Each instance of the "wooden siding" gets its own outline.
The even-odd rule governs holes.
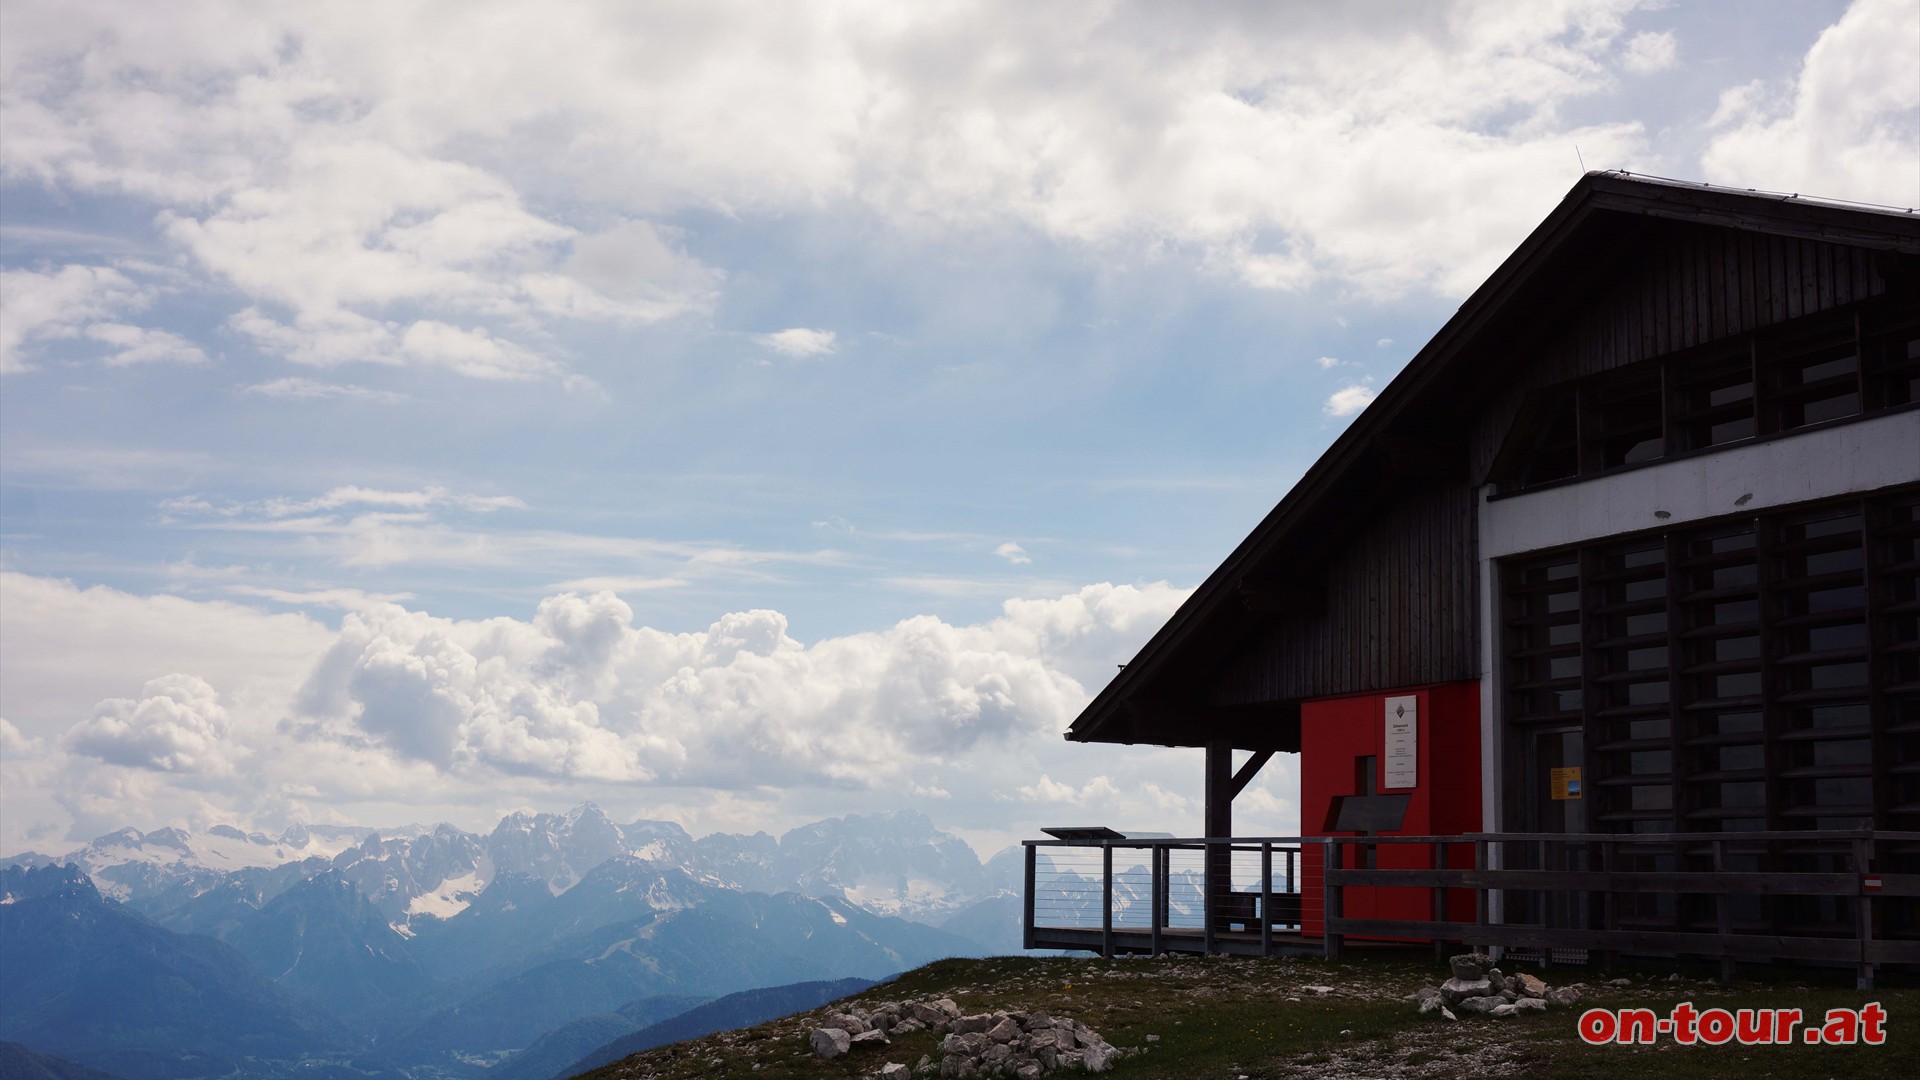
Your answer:
[[[1648,244],[1608,272],[1595,276],[1592,295],[1563,306],[1554,326],[1540,338],[1531,357],[1488,357],[1484,362],[1503,371],[1502,392],[1473,422],[1470,446],[1472,476],[1485,477],[1527,392],[1882,295],[1887,287],[1871,250],[1693,224],[1667,224],[1650,232]]]
[[[1661,222],[1613,265],[1567,277],[1566,294],[1541,312],[1543,331],[1502,336],[1514,352],[1467,360],[1482,386],[1498,386],[1498,393],[1466,421],[1470,478],[1483,478],[1528,391],[1705,344],[1883,294],[1887,287],[1871,250],[1687,223]],[[1301,568],[1302,579],[1325,582],[1325,610],[1314,614],[1274,615],[1225,654],[1204,693],[1210,705],[1249,705],[1480,677],[1475,488],[1471,483],[1432,483],[1396,497],[1332,546],[1334,553]]]
[[[1252,636],[1236,654],[1229,656],[1209,688],[1212,705],[1243,705],[1390,688],[1479,677],[1475,491],[1465,483],[1435,483],[1403,495],[1335,546],[1336,554],[1309,572],[1326,586],[1324,611],[1311,615],[1274,615],[1268,628]]]

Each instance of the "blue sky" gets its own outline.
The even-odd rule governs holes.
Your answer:
[[[301,6],[9,4],[0,31],[0,726],[1,849],[52,848],[118,825],[448,820],[472,827],[508,810],[598,800],[618,815],[669,815],[701,828],[777,828],[824,815],[913,804],[988,849],[1058,818],[1193,828],[1199,767],[1186,752],[1063,747],[1063,725],[1572,184],[1582,165],[1908,205],[1920,202],[1920,17],[1907,2],[1718,4],[1216,5],[1202,15],[1149,5],[662,4]],[[1245,827],[1292,831],[1292,778],[1281,766],[1242,800]]]

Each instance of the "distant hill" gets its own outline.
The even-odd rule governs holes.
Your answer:
[[[721,892],[700,906],[599,927],[556,942],[518,971],[379,1043],[380,1052],[400,1064],[440,1062],[456,1052],[527,1048],[547,1032],[583,1017],[606,1014],[637,998],[666,994],[711,997],[744,988],[789,985],[824,976],[876,979],[935,958],[978,952],[973,943],[923,925],[874,915],[844,902],[798,896]]]
[[[575,1060],[571,1065],[541,1077],[487,1073],[487,1080],[566,1080],[643,1051],[716,1032],[745,1027],[814,1008],[875,986],[876,982],[859,978],[803,983],[745,991],[726,996],[610,1042]]]
[[[510,1056],[483,1074],[483,1080],[546,1080],[583,1056],[618,1039],[707,1003],[707,998],[663,995],[639,999],[621,1007],[617,1012],[583,1017],[549,1031],[524,1050]]]
[[[33,868],[0,867],[0,951],[7,973],[0,981],[0,1037],[137,1080],[159,1080],[235,1072],[248,1057],[287,1059],[348,1049],[350,1040],[338,1026],[270,984],[234,949],[210,938],[175,934],[104,898],[77,866]]]
[[[98,1071],[61,1058],[39,1053],[19,1043],[0,1041],[0,1080],[124,1080],[117,1075]]]

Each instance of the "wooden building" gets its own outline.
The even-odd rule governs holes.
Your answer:
[[[1206,747],[1206,837],[1232,837],[1232,797],[1274,752],[1301,753],[1303,835],[1834,833],[1851,829],[1920,834],[1920,214],[1606,173],[1587,174],[1072,724],[1070,741]],[[1747,923],[1839,915],[1755,901],[1718,917]],[[1644,925],[1685,925],[1687,905],[1671,897],[1632,900]],[[1235,771],[1234,750],[1255,754]]]

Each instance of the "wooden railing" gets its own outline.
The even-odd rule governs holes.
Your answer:
[[[1103,953],[1165,950],[1270,954],[1311,949],[1305,927],[1318,927],[1317,952],[1338,957],[1348,939],[1395,940],[1539,950],[1543,958],[1565,950],[1598,955],[1604,964],[1620,953],[1716,958],[1729,974],[1735,961],[1792,961],[1853,966],[1865,987],[1879,965],[1920,965],[1920,833],[1875,830],[1654,834],[1474,834],[1458,836],[1204,838],[1026,842],[1025,945],[1029,948],[1087,949]],[[1348,890],[1359,888],[1401,910],[1421,909],[1422,917],[1354,917],[1347,912]],[[1409,862],[1408,845],[1425,848],[1425,868],[1379,867],[1377,861]]]

